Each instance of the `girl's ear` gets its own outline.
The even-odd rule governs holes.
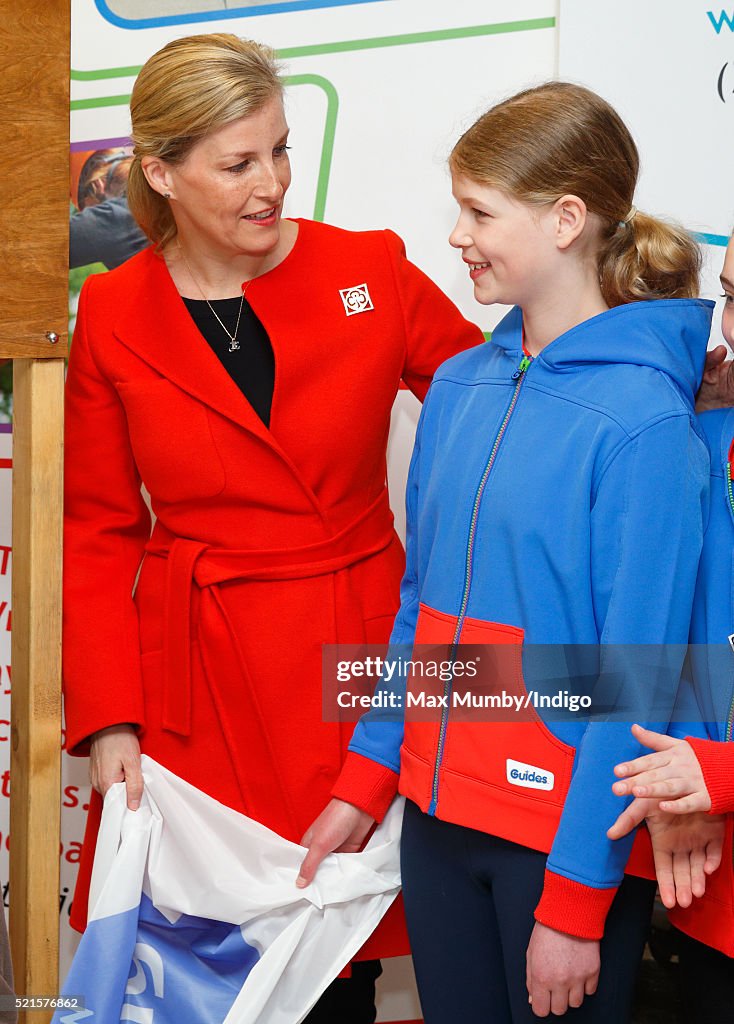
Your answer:
[[[586,205],[577,195],[567,194],[558,199],[554,205],[553,210],[555,225],[556,243],[559,249],[565,250],[582,234],[587,221],[588,213]]]
[[[172,192],[172,185],[170,168],[168,164],[160,158],[151,156],[149,157],[143,157],[141,161],[141,168],[151,188],[162,196],[167,193],[169,198]]]

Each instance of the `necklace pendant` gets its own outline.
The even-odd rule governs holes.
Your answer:
[[[239,342],[236,337],[231,339],[229,346],[229,351],[230,353],[235,351],[240,350],[240,346]]]

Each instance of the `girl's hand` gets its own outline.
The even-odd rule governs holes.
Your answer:
[[[568,1008],[581,1006],[585,996],[593,994],[597,988],[600,966],[599,941],[582,939],[554,930],[536,921],[526,955],[526,982],[533,1013],[540,1017],[564,1014]]]
[[[673,814],[683,814],[708,811],[711,807],[711,802],[700,766],[693,750],[686,741],[672,738],[634,725],[631,730],[639,741],[656,752],[616,766],[614,770],[617,776],[625,780],[614,783],[612,789],[618,796],[633,795],[640,798],[658,800],[660,810]],[[625,833],[621,832],[609,838],[616,838]]]
[[[651,837],[656,873],[661,899],[666,909],[671,909],[677,904],[682,908],[690,907],[694,897],[700,898],[705,894],[706,878],[720,866],[725,834],[725,817],[705,814],[690,814],[683,816],[652,810],[647,817],[647,826]]]
[[[734,364],[730,361],[726,362],[727,350],[725,345],[720,345],[712,350],[707,352],[702,383],[697,396],[695,410],[698,413],[717,408],[726,407],[734,405]]]
[[[338,799],[332,799],[325,809],[304,834],[300,845],[308,847],[308,853],[302,862],[296,884],[297,888],[304,888],[313,881],[318,867],[327,854],[334,852],[358,852],[375,821],[370,815],[353,805]]]
[[[606,835],[611,839],[619,839],[645,820],[651,837],[656,874],[662,902],[669,909],[675,906],[689,907],[694,896],[701,897],[705,894],[706,876],[711,874],[720,866],[725,832],[725,817],[706,814],[672,814],[661,811],[657,800],[637,798],[617,819]]]
[[[120,724],[98,731],[92,738],[90,750],[90,780],[94,789],[104,797],[111,784],[124,781],[126,785],[127,807],[132,810],[138,810],[143,791],[140,746],[135,730],[132,725]]]

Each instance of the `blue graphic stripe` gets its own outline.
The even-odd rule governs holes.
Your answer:
[[[693,236],[696,241],[703,244],[727,247],[729,240],[729,236],[725,235],[712,234],[699,232],[693,232]]]
[[[183,1021],[223,1021],[245,985],[250,972],[260,958],[260,951],[246,942],[239,925],[182,914],[171,924],[143,893],[139,907],[91,921],[82,938],[64,986],[64,994],[83,992],[86,1013],[82,1016],[62,1008],[54,1014],[51,1024],[69,1024],[90,1017],[99,1024],[110,1024],[123,1020],[155,1020],[156,1024],[179,1024]]]
[[[244,7],[141,19],[127,19],[118,15],[111,11],[106,0],[95,0],[95,5],[102,17],[115,26],[126,29],[142,29],[161,26],[223,20],[296,11],[380,2],[383,0],[282,0],[254,7]]]

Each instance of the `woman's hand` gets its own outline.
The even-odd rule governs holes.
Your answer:
[[[563,1015],[569,1007],[580,1007],[586,995],[592,995],[596,990],[599,978],[600,964],[599,941],[582,939],[554,930],[536,921],[526,955],[526,983],[533,1012],[536,1016]]]
[[[138,810],[143,791],[140,746],[135,730],[132,725],[120,724],[99,731],[93,735],[90,750],[90,780],[94,789],[104,797],[109,787],[115,783],[124,781],[126,785],[127,807],[132,810]]]
[[[656,752],[616,766],[614,772],[622,780],[613,784],[612,789],[619,796],[632,795],[641,798],[658,800],[661,811],[673,814],[683,814],[709,811],[712,805],[699,763],[693,750],[686,741],[672,738],[634,725],[631,730],[639,741]]]
[[[327,854],[334,852],[358,852],[375,821],[370,815],[353,805],[338,799],[332,799],[325,809],[308,829],[301,840],[301,845],[307,847],[309,851],[302,863],[296,883],[297,887],[304,888],[313,881],[318,867]]]

